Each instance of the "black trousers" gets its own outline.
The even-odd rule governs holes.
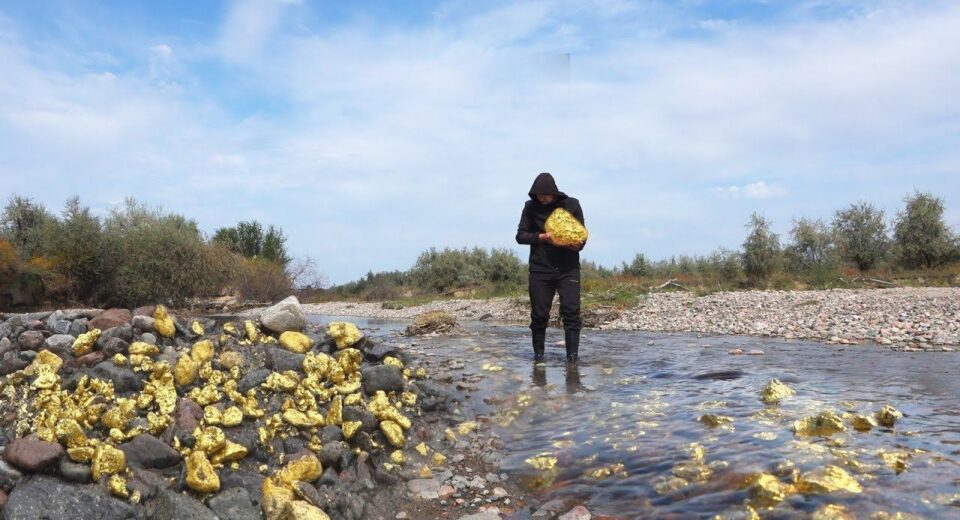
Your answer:
[[[560,303],[560,313],[565,331],[580,331],[582,324],[580,313],[580,269],[575,269],[561,272],[529,272],[529,292],[531,304],[531,320],[530,327],[533,332],[542,331],[547,328],[552,302],[555,294],[559,293]]]

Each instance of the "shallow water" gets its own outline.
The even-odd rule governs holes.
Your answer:
[[[570,370],[563,361],[564,347],[550,346],[563,332],[550,330],[545,369],[533,368],[527,328],[473,324],[466,335],[428,339],[412,349],[465,361],[465,372],[485,375],[470,399],[472,409],[489,415],[507,447],[502,467],[544,500],[569,496],[584,501],[593,514],[632,518],[660,517],[697,518],[739,511],[750,502],[764,518],[805,518],[823,504],[842,504],[859,519],[877,512],[908,512],[930,518],[960,518],[960,412],[956,409],[960,388],[960,355],[949,353],[902,353],[871,346],[837,346],[742,337],[600,331],[584,332],[579,366]],[[753,472],[773,472],[784,461],[791,461],[801,473],[831,464],[845,469],[862,485],[862,493],[793,494],[773,508],[753,501],[743,482]],[[867,432],[847,431],[827,437],[801,437],[792,432],[793,421],[826,410],[872,414],[883,404],[893,405],[905,415],[892,429],[880,427]],[[765,406],[758,397],[761,387],[776,377],[798,392],[779,406]],[[690,470],[692,442],[706,450],[699,477],[682,486],[665,485],[670,478]],[[879,456],[883,452],[905,453],[907,468],[898,474]],[[705,413],[733,417],[731,425],[710,428],[696,420]],[[763,356],[729,356],[732,348],[762,349]],[[535,465],[556,459],[554,469],[537,469]],[[380,323],[384,334],[400,326]],[[793,481],[784,472],[781,482]]]

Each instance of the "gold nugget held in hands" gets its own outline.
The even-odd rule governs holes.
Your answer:
[[[586,241],[588,237],[588,231],[571,213],[562,208],[557,208],[551,214],[545,222],[545,231],[551,234],[555,243],[561,246],[578,246]]]

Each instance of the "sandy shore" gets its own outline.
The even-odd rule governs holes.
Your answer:
[[[682,292],[656,293],[639,297],[636,305],[624,310],[599,313],[594,328],[609,330],[632,330],[766,336],[851,344],[870,342],[905,350],[953,351],[953,346],[960,344],[960,288],[897,288],[891,289],[804,291],[749,291],[717,293],[701,297]],[[447,300],[401,309],[383,309],[380,303],[337,302],[305,305],[307,313],[380,318],[409,319],[425,311],[441,310],[453,313],[462,321],[479,320],[526,323],[530,309],[522,298],[498,298],[485,300]]]

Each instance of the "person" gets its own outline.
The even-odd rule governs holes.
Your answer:
[[[544,172],[537,176],[529,192],[530,199],[525,203],[517,230],[516,242],[530,246],[528,265],[529,273],[529,292],[531,304],[531,320],[530,324],[535,362],[543,361],[547,324],[554,295],[559,292],[560,302],[560,313],[565,333],[566,360],[575,364],[578,360],[581,325],[580,306],[580,273],[579,252],[585,247],[585,242],[574,246],[560,246],[555,243],[550,233],[545,232],[544,224],[554,209],[563,208],[584,224],[583,212],[578,200],[559,191],[552,174]]]

